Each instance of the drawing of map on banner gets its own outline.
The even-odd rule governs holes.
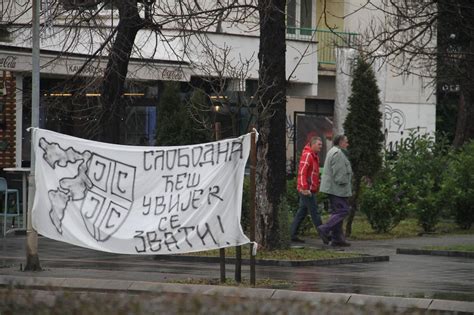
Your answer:
[[[89,248],[110,252],[136,254],[163,254],[187,252],[241,245],[249,242],[240,225],[243,181],[244,171],[250,148],[250,136],[245,135],[238,138],[197,145],[176,147],[144,147],[116,145],[85,140],[40,129],[33,129],[33,140],[36,145],[35,181],[36,191],[33,209],[33,226],[39,233],[50,238]]]
[[[46,161],[53,169],[67,166],[80,160],[77,176],[70,178],[65,177],[60,180],[57,189],[48,191],[48,196],[52,207],[49,214],[52,223],[59,233],[62,234],[62,221],[68,206],[73,201],[82,201],[81,212],[84,222],[91,236],[98,241],[105,241],[119,228],[126,218],[130,210],[133,198],[133,192],[135,177],[135,167],[131,166],[93,154],[88,151],[81,153],[70,147],[66,150],[56,143],[50,143],[44,138],[40,138],[39,145],[44,152],[43,156]]]

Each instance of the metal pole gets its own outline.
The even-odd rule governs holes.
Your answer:
[[[242,263],[242,246],[237,246],[235,247],[236,253],[235,272],[235,280],[237,283],[241,283],[242,275],[241,277]]]
[[[225,283],[226,281],[225,259],[225,250],[224,248],[220,248],[219,250],[220,262],[220,283]],[[220,140],[221,129],[220,122],[215,122],[215,138],[216,140]]]
[[[39,29],[40,23],[39,19],[40,15],[40,0],[33,0],[33,5],[32,9],[33,13],[32,24],[32,105],[31,127],[39,127],[39,113],[40,91],[40,34]],[[31,167],[28,184],[28,205],[27,228],[26,250],[27,252],[25,271],[37,271],[41,270],[38,254],[38,238],[37,233],[32,226],[32,209],[35,192],[35,180],[34,176],[35,170],[35,165],[34,144],[31,140]]]
[[[256,220],[256,165],[257,161],[256,146],[256,133],[252,131],[251,136],[251,141],[250,162],[251,160],[250,169],[250,241],[255,243]],[[250,246],[250,281],[251,285],[255,287],[256,283],[256,275],[255,264],[256,266],[255,258],[252,254],[253,243]]]

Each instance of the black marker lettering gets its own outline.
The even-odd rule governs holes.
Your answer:
[[[180,210],[184,212],[185,211],[188,209],[191,204],[191,201],[193,193],[190,191],[189,190],[189,194],[188,203],[187,201],[186,207],[184,207],[184,203],[181,204],[181,206]]]
[[[162,178],[165,178],[166,182],[165,187],[165,192],[173,192],[173,188],[174,184],[172,180],[170,178],[174,177],[172,176],[174,175],[163,175]],[[170,185],[170,189],[169,187]]]
[[[199,185],[200,181],[200,174],[198,173],[189,173],[188,177],[187,178],[187,183],[186,187],[189,188],[197,187]],[[196,176],[197,174],[197,178],[196,180]]]
[[[179,211],[179,206],[180,196],[178,193],[176,196],[176,200],[174,204],[173,203],[173,195],[170,195],[169,207],[168,212],[169,213],[175,209],[177,210],[175,211]]]
[[[180,226],[180,224],[176,222],[179,222],[179,218],[178,215],[172,215],[170,218],[170,227],[173,229],[179,228]],[[178,224],[175,224],[176,223]]]
[[[143,215],[148,215],[150,213],[151,205],[151,198],[148,198],[148,201],[145,195],[143,198],[143,207],[147,208],[146,209],[146,213],[145,211],[143,211]]]
[[[151,155],[150,159],[153,155],[153,151],[145,151],[144,153],[143,160],[144,170],[147,171],[151,170],[154,167],[151,164],[151,162],[149,166],[148,165],[148,160],[147,156],[150,155]]]
[[[217,244],[216,240],[214,238],[208,223],[205,223],[205,228],[206,226],[204,233],[201,234],[199,230],[199,226],[197,226],[196,231],[198,236],[201,240],[203,244],[203,245],[207,245],[206,244],[204,240],[207,235],[209,235],[212,239],[215,245],[216,244]]]
[[[229,161],[231,161],[232,154],[238,152],[236,153],[240,153],[239,158],[242,159],[243,157],[243,148],[242,139],[235,141],[232,142],[231,156],[229,157]],[[234,148],[237,147],[237,149]]]
[[[182,151],[189,150],[186,148],[182,148],[178,149],[178,167],[184,167],[188,168],[189,166],[190,161],[189,154],[182,154]]]
[[[155,204],[156,202],[154,214],[156,215],[160,215],[164,212],[166,207],[165,204],[164,200],[164,196],[159,196],[155,197]],[[159,207],[161,207],[161,211],[157,211]]]
[[[184,188],[183,182],[186,177],[189,174],[185,173],[180,173],[182,174],[177,174],[176,177],[175,189],[179,191],[180,190]]]
[[[163,170],[164,168],[164,159],[165,151],[163,150],[158,150],[154,152],[158,154],[157,155],[155,158],[154,165],[154,169],[157,170],[158,168],[157,163],[158,165],[158,160],[161,160],[161,167],[159,169]]]
[[[177,244],[179,244],[178,243],[175,237],[174,237],[172,232],[168,232],[164,234],[165,238],[165,240],[164,242],[167,247],[168,251],[172,252],[171,251],[169,245],[174,244],[175,244],[176,248],[179,249],[180,249]],[[168,240],[172,239],[172,241],[171,242]]]
[[[190,243],[188,239],[188,234],[189,236],[188,230],[194,231],[195,229],[194,225],[189,227],[182,227],[178,229],[178,232],[181,232],[183,229],[185,233],[185,239],[187,243],[190,247],[194,247],[192,245],[192,243]]]
[[[157,252],[161,250],[161,239],[157,239],[157,234],[155,231],[151,231],[146,233],[147,238],[150,250],[154,252]],[[153,245],[158,244],[158,248],[155,249]]]
[[[172,170],[174,168],[175,162],[177,155],[177,150],[175,149],[171,149],[173,150],[167,150],[166,153],[166,165],[168,170]],[[170,156],[172,153],[172,157]]]
[[[218,214],[217,216],[217,220],[218,218],[219,225],[221,229],[222,233],[225,233],[224,228],[222,223],[221,218]]]
[[[192,149],[192,166],[195,167],[198,165],[202,155],[203,151],[203,147],[201,146],[197,146]]]
[[[162,228],[162,226],[161,225],[164,220],[166,222],[167,221],[167,217],[163,217],[161,218],[160,219],[158,226],[158,230],[161,232],[166,232],[167,230],[166,228]]]
[[[209,148],[204,152],[203,159],[203,161],[198,164],[201,166],[202,166],[207,163],[211,163],[211,165],[214,165],[214,145],[212,144],[207,144],[204,146]]]
[[[222,144],[222,145],[226,147],[223,149],[221,149],[221,145],[220,141],[218,144],[217,155],[217,165],[219,162],[221,154],[222,155],[224,155],[224,162],[228,161],[227,160],[227,156],[229,149],[229,142],[227,142],[224,144]]]
[[[222,201],[223,201],[223,197],[222,199],[218,194],[220,190],[220,187],[218,186],[211,186],[213,187],[209,187],[209,192],[207,200],[209,206],[211,203],[211,196],[216,198]]]
[[[136,234],[135,233],[134,238],[137,238],[141,240],[143,247],[144,248],[140,249],[135,246],[135,249],[137,253],[147,252],[146,251],[146,244],[145,239],[142,235],[144,234],[144,231],[139,230],[134,232],[138,234]]]
[[[195,210],[196,209],[199,207],[199,204],[196,205],[195,202],[199,202],[201,195],[202,197],[203,191],[202,189],[197,189],[199,190],[195,190],[193,191],[192,206]],[[197,197],[196,198],[196,193],[199,192],[199,196]]]

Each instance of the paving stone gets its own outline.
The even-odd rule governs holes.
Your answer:
[[[147,282],[141,281],[137,281],[132,283],[128,290],[131,291],[138,291],[161,292],[177,293],[190,294],[204,294],[214,286],[202,285],[176,284],[168,283]]]
[[[69,279],[65,279],[63,283],[63,287],[70,288],[98,289],[107,290],[127,290],[130,286],[132,282],[130,281],[119,280],[111,279],[90,279],[73,278]]]
[[[434,299],[428,309],[430,310],[451,311],[459,312],[474,313],[474,302],[456,301],[444,300],[440,300]]]
[[[350,299],[351,294],[334,293],[327,292],[329,293],[323,292],[307,292],[284,290],[276,290],[271,299],[282,299],[297,300],[308,301],[316,303],[324,302],[325,301],[346,303]]]
[[[364,305],[370,305],[380,304],[388,306],[394,306],[400,308],[407,308],[414,307],[422,309],[427,309],[433,300],[429,299],[409,298],[396,297],[392,297],[378,296],[367,295],[353,294],[347,302],[351,304]]]
[[[222,286],[213,286],[212,288],[205,292],[205,294],[211,295],[234,296],[238,297],[255,298],[260,298],[267,299],[271,298],[275,291],[274,289],[249,288],[226,287]]]

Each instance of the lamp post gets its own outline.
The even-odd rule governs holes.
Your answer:
[[[40,89],[40,34],[39,30],[40,22],[40,0],[33,0],[32,5],[32,80],[32,108],[31,127],[35,128],[39,126],[39,111]],[[35,191],[35,179],[34,175],[35,171],[35,165],[34,144],[31,140],[31,149],[30,154],[31,168],[28,183],[28,209],[27,224],[26,253],[27,259],[25,269],[25,271],[40,271],[41,269],[38,254],[38,238],[37,233],[32,226],[32,210]],[[32,138],[33,131],[29,132]]]

